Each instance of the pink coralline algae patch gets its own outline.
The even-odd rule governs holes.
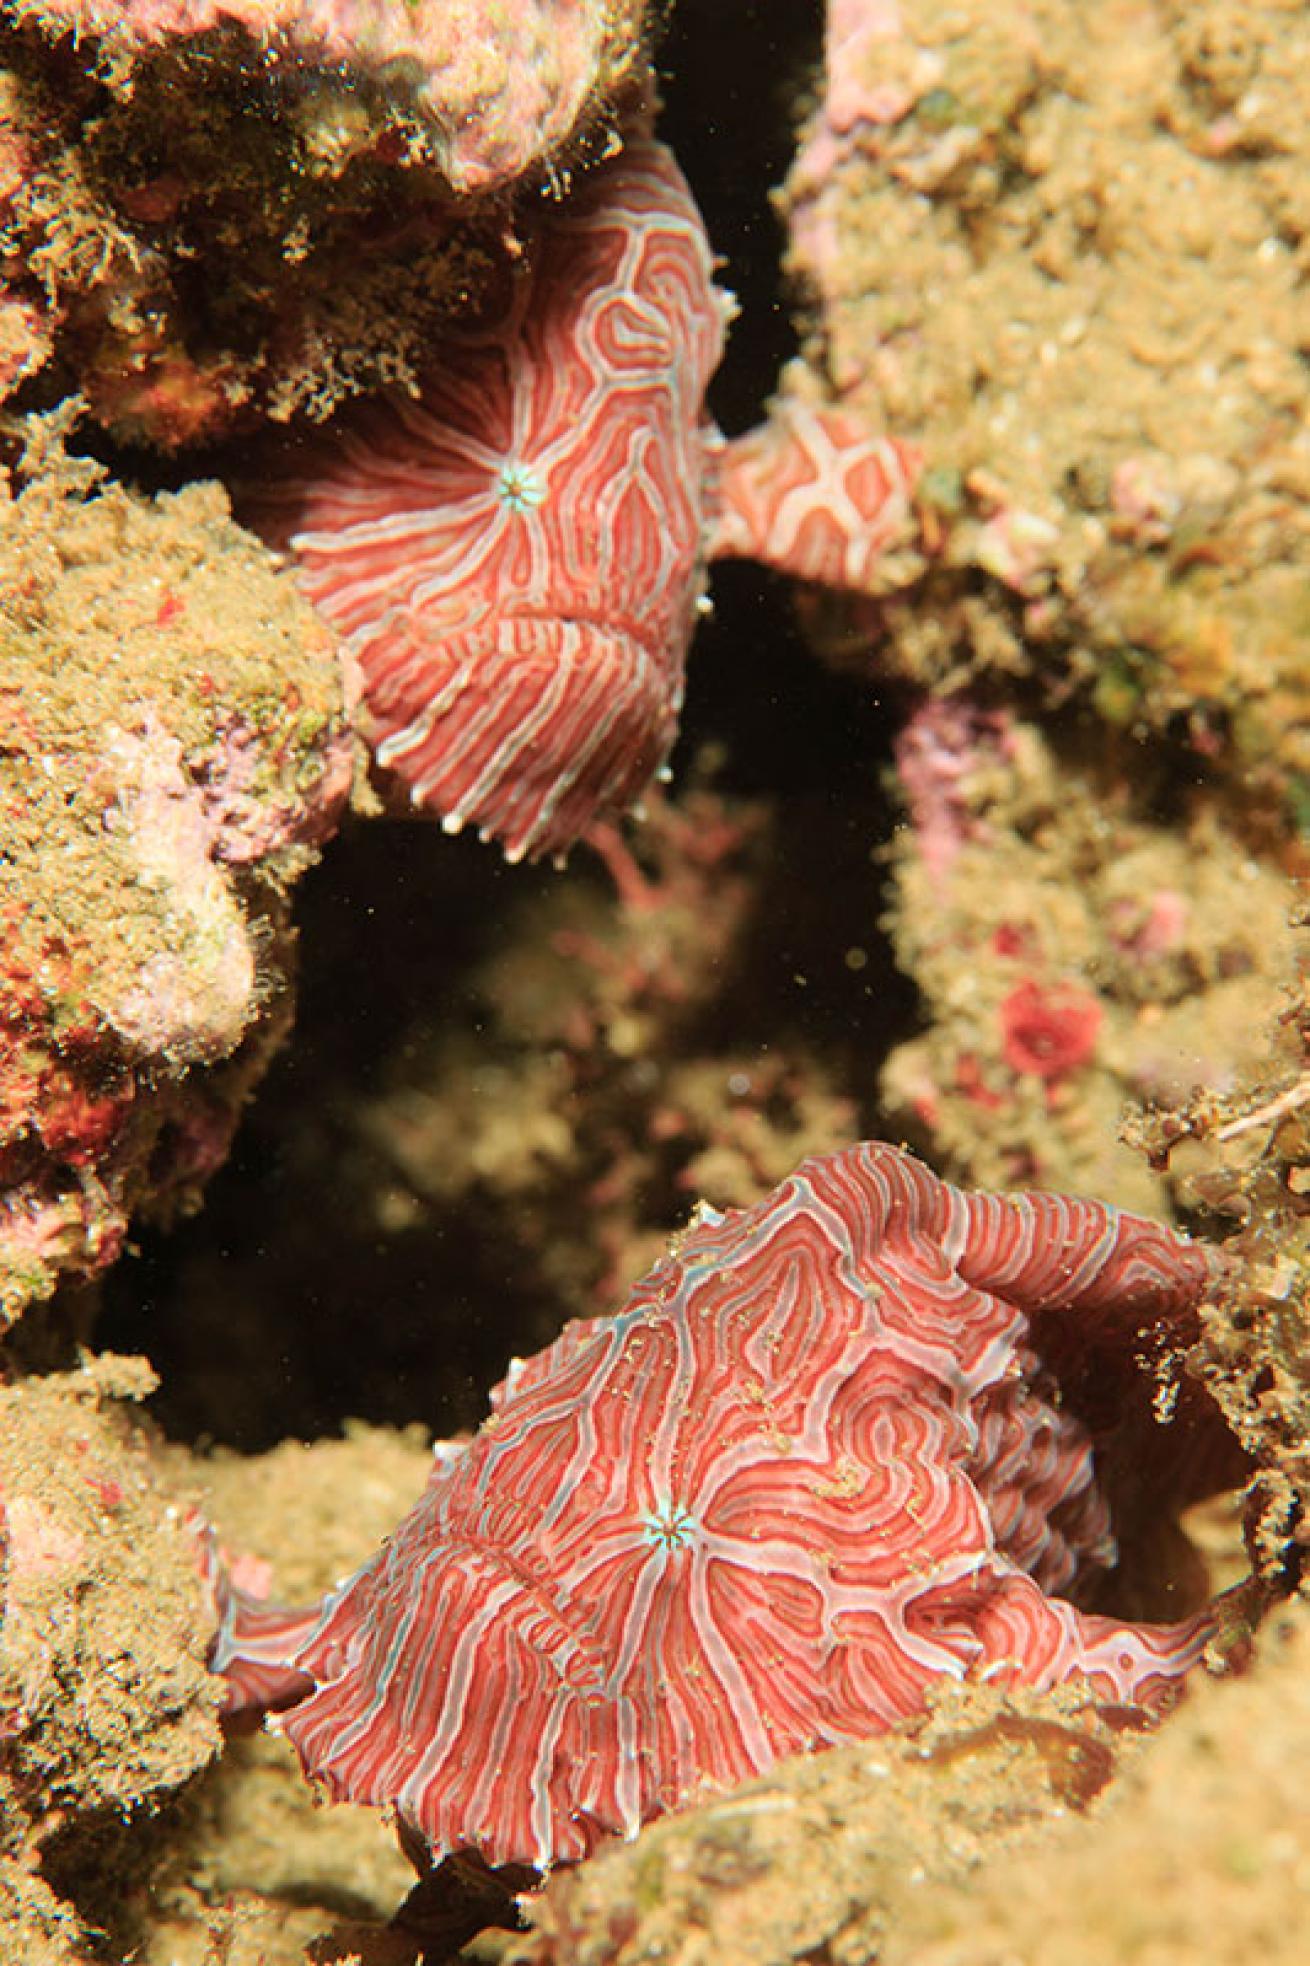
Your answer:
[[[626,63],[623,42],[640,47],[640,6],[607,5],[601,0],[416,0],[31,0],[17,9],[55,27],[62,24],[120,45],[143,49],[167,42],[183,44],[214,30],[237,27],[259,42],[275,65],[280,57],[372,80],[414,105],[437,128],[442,171],[461,193],[484,190],[510,181],[568,141],[595,96],[603,95]]]
[[[964,844],[985,836],[985,823],[971,810],[968,789],[972,777],[991,761],[1004,765],[1013,751],[1011,720],[1005,711],[986,709],[965,697],[928,696],[911,712],[895,741],[895,767],[907,803],[918,849],[935,884],[944,882]]]
[[[335,1799],[391,1806],[437,1855],[472,1847],[493,1864],[568,1862],[707,1791],[756,1775],[787,1753],[869,1736],[920,1710],[936,1679],[972,1675],[1042,1687],[1085,1674],[1102,1698],[1152,1705],[1197,1661],[1213,1627],[1205,1612],[1173,1625],[1134,1625],[1079,1610],[1065,1595],[1116,1558],[1091,1435],[1059,1388],[1087,1390],[1135,1427],[1165,1508],[1194,1492],[1223,1424],[1191,1382],[1177,1385],[1173,1490],[1140,1354],[1161,1358],[1190,1342],[1214,1258],[1167,1230],[1101,1205],[1044,1194],[968,1194],[945,1184],[908,1155],[876,1142],[807,1162],[756,1206],[723,1214],[707,1209],[613,1317],[574,1324],[544,1353],[513,1366],[472,1443],[440,1449],[425,1496],[378,1555],[311,1612],[281,1613],[220,1582],[222,1621],[211,1662],[230,1679],[229,1707],[276,1706],[307,1771]]]
[[[892,124],[904,116],[927,89],[939,82],[944,67],[939,55],[907,43],[903,9],[895,0],[829,0],[826,12],[824,51],[825,83],[822,117],[836,137],[857,139],[862,127]]]
[[[808,578],[863,586],[888,536],[905,527],[918,456],[908,447],[877,441],[840,414],[796,408],[764,431],[726,446],[704,410],[705,389],[720,357],[729,300],[713,284],[711,252],[695,202],[668,149],[641,135],[540,222],[498,313],[450,339],[416,401],[393,396],[345,418],[334,446],[318,453],[266,508],[262,522],[296,552],[304,589],[360,661],[377,758],[454,832],[471,822],[515,858],[564,851],[594,819],[629,807],[662,764],[676,732],[686,652],[714,553],[758,554]]]
[[[839,166],[858,150],[870,131],[897,123],[941,78],[943,65],[937,53],[915,48],[905,30],[902,10],[895,0],[829,0],[825,25],[823,98],[792,171],[790,193],[795,202],[791,220],[794,243],[800,255],[826,278],[839,276],[842,260],[841,220],[833,181]]]

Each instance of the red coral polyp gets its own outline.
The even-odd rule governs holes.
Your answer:
[[[702,1216],[613,1317],[575,1324],[495,1390],[492,1417],[469,1445],[440,1449],[424,1497],[378,1555],[311,1612],[280,1613],[221,1583],[222,1626],[212,1654],[235,1709],[290,1705],[278,1723],[331,1797],[393,1807],[438,1856],[473,1847],[493,1864],[568,1862],[703,1792],[759,1774],[786,1753],[867,1737],[920,1710],[934,1680],[972,1675],[1045,1687],[1081,1674],[1112,1701],[1156,1704],[1199,1658],[1213,1627],[1207,1613],[1159,1627],[1083,1613],[1065,1594],[1115,1560],[1092,1434],[1054,1387],[1042,1351],[1057,1353],[1073,1384],[1112,1388],[1118,1427],[1149,1429],[1164,1507],[1191,1497],[1223,1425],[1199,1387],[1183,1387],[1175,1410],[1177,1491],[1137,1362],[1147,1330],[1173,1345],[1190,1343],[1213,1259],[1169,1230],[1098,1204],[1045,1194],[971,1195],[945,1184],[909,1156],[876,1142],[807,1163],[755,1207]]]
[[[1019,985],[1002,1001],[999,1011],[1004,1059],[1017,1074],[1035,1076],[1051,1085],[1067,1077],[1087,1063],[1095,1053],[1102,1017],[1101,1005],[1090,993],[1072,984],[1044,986],[1029,979]]]

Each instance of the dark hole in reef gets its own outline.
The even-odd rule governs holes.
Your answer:
[[[297,893],[301,979],[296,1031],[247,1114],[228,1166],[210,1183],[201,1215],[165,1234],[147,1228],[106,1284],[99,1342],[149,1353],[164,1375],[156,1411],[169,1432],[258,1449],[288,1434],[313,1436],[356,1416],[384,1423],[420,1419],[441,1433],[476,1423],[510,1353],[546,1341],[566,1315],[595,1308],[546,1292],[526,1251],[463,1210],[387,1230],[360,1203],[357,1107],[424,1035],[461,1022],[475,1032],[480,1010],[468,979],[520,906],[561,878],[552,869],[507,868],[493,847],[446,839],[429,823],[349,827]],[[851,1092],[870,1098],[876,1060],[906,1027],[914,994],[879,953],[879,877],[869,855],[894,822],[878,780],[897,718],[860,684],[825,671],[795,631],[788,586],[755,567],[728,565],[715,574],[716,612],[696,636],[675,779],[707,743],[723,750],[721,790],[769,799],[778,819],[743,949],[699,1033],[703,1043],[770,1046],[799,1038],[848,1063]],[[821,53],[822,11],[816,0],[785,9],[743,0],[718,8],[679,9],[659,43],[663,134],[683,160],[742,311],[714,389],[714,410],[730,431],[756,420],[795,341],[780,276],[782,233],[768,202],[794,151],[795,104]],[[690,1196],[671,1190],[643,1198],[653,1219],[671,1227],[686,1216]],[[603,872],[580,853],[564,878],[608,886]],[[842,958],[853,942],[871,945],[869,967],[855,972]]]
[[[1108,1345],[1095,1339],[1095,1327],[1057,1311],[1031,1319],[1032,1346],[1056,1391],[1057,1403],[1085,1426],[1094,1448],[1098,1486],[1107,1503],[1117,1550],[1117,1562],[1107,1571],[1086,1570],[1066,1592],[1082,1609],[1130,1619],[1167,1622],[1191,1614],[1204,1604],[1212,1589],[1207,1564],[1179,1520],[1190,1507],[1241,1486],[1251,1473],[1251,1462],[1202,1384],[1187,1368],[1184,1345],[1155,1341],[1148,1326],[1131,1342]]]
[[[518,914],[563,882],[582,883],[609,902],[610,880],[590,854],[577,852],[567,870],[507,866],[496,849],[472,839],[449,840],[430,822],[384,821],[348,826],[298,891],[300,999],[293,1034],[247,1112],[229,1162],[209,1184],[201,1213],[166,1232],[147,1229],[105,1283],[99,1342],[148,1353],[164,1378],[155,1411],[172,1435],[213,1438],[252,1451],[285,1436],[332,1432],[347,1416],[394,1423],[419,1419],[442,1434],[477,1422],[509,1356],[548,1341],[565,1317],[598,1308],[544,1287],[531,1247],[552,1231],[526,1208],[520,1243],[476,1204],[424,1210],[411,1224],[388,1228],[377,1221],[378,1167],[357,1125],[361,1103],[407,1074],[407,1052],[420,1061],[437,1033],[467,1031],[475,1060],[484,1009],[474,969],[515,932]],[[840,1064],[848,1091],[871,1099],[876,1061],[908,1024],[914,993],[878,956],[879,873],[869,856],[893,823],[876,775],[890,743],[890,715],[868,692],[818,666],[793,630],[786,587],[753,568],[726,569],[718,612],[697,637],[674,791],[700,747],[713,743],[726,759],[715,784],[728,793],[767,797],[775,814],[746,930],[717,996],[676,1040],[688,1052],[809,1045]],[[643,1212],[660,1228],[684,1221],[692,1197],[671,1185],[642,1198]],[[847,945],[862,938],[872,948],[868,968],[855,972],[843,960]]]
[[[674,149],[702,208],[712,244],[725,263],[719,278],[736,296],[742,311],[710,394],[714,413],[729,435],[751,426],[774,387],[778,370],[796,348],[791,308],[778,275],[784,232],[769,203],[769,192],[782,183],[794,153],[797,115],[822,61],[823,9],[818,0],[719,0],[719,4],[677,6],[657,47],[656,63],[663,97],[660,134]]]

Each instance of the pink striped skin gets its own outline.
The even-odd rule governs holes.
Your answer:
[[[910,541],[914,525],[911,502],[924,466],[920,448],[900,440],[871,436],[864,421],[850,411],[783,400],[775,405],[766,424],[727,444],[718,465],[717,493],[721,507],[712,544],[713,556],[758,558],[794,577],[825,586],[877,593],[887,548]]]
[[[315,1682],[286,1663],[317,1628],[320,1613],[315,1606],[298,1612],[272,1604],[232,1581],[217,1536],[198,1509],[190,1509],[186,1520],[196,1539],[197,1565],[214,1609],[217,1628],[210,1646],[210,1662],[233,1660],[224,1712],[236,1720],[272,1711],[306,1697]]]
[[[721,354],[728,299],[713,285],[711,255],[698,209],[669,151],[639,135],[538,226],[506,304],[488,320],[451,336],[416,400],[391,396],[344,417],[332,442],[303,453],[299,477],[263,500],[263,528],[293,547],[305,591],[360,661],[375,754],[452,832],[472,823],[515,858],[565,852],[593,820],[627,810],[660,767],[675,737],[687,649],[705,588],[707,560],[719,554],[759,556],[807,579],[870,589],[887,542],[904,534],[921,460],[912,446],[871,438],[845,411],[783,410],[760,431],[726,445],[704,411],[704,392]]]
[[[306,592],[359,657],[378,755],[452,831],[470,822],[501,841],[510,858],[562,851],[597,812],[623,810],[647,784],[672,744],[682,692],[684,654],[704,585],[706,449],[719,441],[702,413],[705,388],[721,354],[725,314],[698,211],[668,150],[639,137],[542,224],[501,316],[451,338],[418,400],[384,399],[346,422],[338,447],[283,497],[298,508],[293,544]]]
[[[1211,1267],[1206,1255],[1166,1230],[1095,1204],[1045,1195],[969,1196],[892,1147],[870,1143],[805,1165],[755,1208],[703,1216],[612,1318],[572,1324],[548,1350],[512,1368],[479,1435],[439,1461],[424,1497],[379,1554],[326,1599],[316,1624],[229,1604],[213,1663],[230,1677],[234,1708],[312,1682],[314,1690],[278,1722],[331,1797],[394,1806],[438,1856],[461,1849],[546,1870],[697,1796],[766,1770],[780,1755],[868,1736],[919,1710],[936,1678],[971,1673],[1043,1687],[1083,1673],[1106,1699],[1153,1704],[1196,1662],[1213,1626],[1204,1613],[1174,1626],[1131,1625],[1083,1613],[1057,1594],[1115,1556],[1088,1433],[1052,1392],[1030,1336],[1045,1321],[1117,1374],[1153,1330],[1187,1343]]]

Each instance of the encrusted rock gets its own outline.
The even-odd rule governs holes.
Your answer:
[[[60,1272],[90,1275],[119,1252],[132,1210],[146,1201],[184,1201],[222,1158],[242,1103],[285,1023],[290,945],[285,896],[331,830],[349,789],[353,758],[340,670],[330,638],[261,548],[231,523],[222,491],[205,484],[150,502],[99,482],[96,468],[54,456],[30,459],[25,490],[0,487],[0,782],[6,851],[0,866],[0,1183],[0,1322],[12,1319],[30,1297],[48,1294]]]

